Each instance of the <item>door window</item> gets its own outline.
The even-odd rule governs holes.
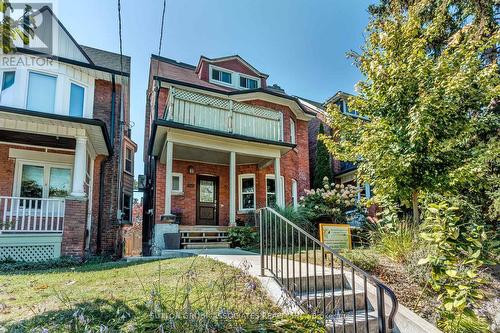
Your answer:
[[[215,201],[214,198],[214,182],[209,180],[200,180],[200,184],[199,188],[200,194],[200,202],[205,203],[212,203]]]

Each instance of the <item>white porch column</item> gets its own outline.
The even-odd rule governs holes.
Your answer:
[[[229,189],[229,222],[230,226],[236,226],[236,152],[230,152],[230,156],[229,179],[229,184],[230,182]]]
[[[280,157],[276,157],[274,161],[275,182],[275,187],[276,203],[278,207],[284,207],[282,188],[283,188],[282,181],[280,173]]]
[[[71,196],[79,197],[83,197],[86,195],[84,189],[84,185],[86,174],[86,168],[87,164],[86,159],[86,150],[87,136],[77,136],[76,139],[76,143],[75,150],[73,171],[72,188]]]
[[[170,215],[172,210],[171,208],[172,186],[172,177],[173,155],[173,142],[168,141],[166,145],[166,173],[165,196],[165,214]]]

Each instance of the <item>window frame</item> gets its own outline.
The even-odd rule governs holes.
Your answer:
[[[51,114],[57,114],[57,108],[58,102],[57,104],[58,99],[59,87],[58,89],[59,79],[60,79],[58,74],[50,73],[42,71],[32,70],[28,70],[27,72],[26,89],[26,93],[24,103],[25,101],[25,109],[37,112],[39,112]],[[44,76],[55,78],[54,104],[54,110],[51,112],[42,111],[36,110],[32,110],[28,108],[28,102],[30,91],[29,87],[30,85],[30,77],[32,73]],[[69,115],[69,104],[68,106],[68,110],[67,114]]]
[[[252,174],[248,173],[246,174],[242,174],[238,175],[238,185],[239,211],[242,212],[250,212],[255,210],[256,208],[256,179],[255,174]],[[243,208],[243,194],[253,194],[253,204],[254,202],[253,208]],[[244,179],[252,179],[253,181],[253,193],[251,192],[243,192],[243,188],[242,184]]]
[[[70,115],[71,99],[71,88],[73,84],[79,87],[83,88],[83,98],[82,115],[80,116],[74,116],[72,117],[77,117],[84,118],[85,116],[87,97],[87,85],[85,85],[72,79],[69,80],[69,85],[68,102],[67,104],[68,116],[72,116]]]
[[[209,65],[209,82],[221,85],[229,86],[230,87],[234,87],[234,77],[235,72],[224,68],[212,65]],[[229,74],[231,78],[231,82],[229,83],[219,80],[213,78],[213,71],[215,70],[220,72],[224,72]]]
[[[72,191],[73,169],[72,164],[64,163],[59,163],[40,161],[32,160],[16,159],[13,186],[13,190],[14,196],[19,197],[21,193],[22,177],[22,171],[24,165],[30,165],[34,166],[43,167],[43,182],[42,199],[47,199],[52,197],[49,196],[50,172],[51,168],[69,169],[71,177],[70,182],[70,189],[68,195],[70,195]]]
[[[260,88],[260,79],[256,77],[254,77],[244,74],[238,73],[239,76],[238,85],[240,89],[256,89]],[[256,82],[256,86],[255,88],[243,87],[241,84],[241,79],[243,78],[247,80],[252,80]]]
[[[295,123],[294,119],[290,118],[290,143],[295,144],[296,144],[296,121]]]
[[[173,172],[172,175],[172,195],[182,195],[184,194],[183,187],[183,174],[181,173]],[[174,190],[173,185],[173,179],[174,177],[178,177],[179,179],[179,188],[178,190]]]
[[[127,224],[132,224],[133,222],[133,216],[132,218],[133,210],[133,194],[127,193],[128,192],[123,192],[122,199],[122,208],[121,213],[122,211],[122,217],[121,222]],[[128,204],[129,202],[128,211],[128,215],[129,215],[128,219],[125,219],[125,203],[127,202],[126,197],[127,196],[129,197]]]
[[[292,205],[294,209],[297,209],[298,207],[298,184],[297,180],[292,178],[291,185],[291,189]]]
[[[126,145],[125,147],[124,160],[124,169],[123,167],[124,172],[129,173],[127,174],[133,175],[134,171],[134,151],[131,147]],[[126,169],[127,161],[130,161],[131,169],[130,171]],[[131,159],[128,159],[127,157],[127,153],[128,149],[131,153]]]
[[[0,93],[10,88],[16,84],[16,80],[17,72],[15,69],[16,68],[5,68],[7,69],[2,69],[1,73],[0,82]],[[13,85],[4,89],[4,85],[5,75],[7,73],[14,73],[14,80]]]
[[[266,207],[269,207],[268,198],[268,194],[273,194],[272,192],[268,192],[267,189],[267,181],[268,179],[272,179],[275,180],[275,174],[266,174],[265,178],[266,182],[265,181],[266,200]],[[283,175],[280,175],[281,181],[281,185],[282,197],[284,204],[285,202],[285,179]],[[278,202],[278,201],[276,197],[276,191],[274,192],[276,203]],[[275,184],[275,191],[276,189],[276,182]]]

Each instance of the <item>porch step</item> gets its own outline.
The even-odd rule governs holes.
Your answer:
[[[194,243],[182,243],[183,247],[186,249],[195,249],[214,248],[230,248],[230,242],[196,242],[198,243],[192,242]]]
[[[374,311],[368,312],[368,321],[366,321],[365,315],[365,311],[356,311],[356,328],[354,322],[354,317],[353,312],[348,312],[344,314],[338,313],[334,315],[334,320],[327,320],[326,327],[328,332],[335,331],[333,332],[352,333],[375,333],[379,332],[378,327],[377,313]],[[366,325],[368,322],[368,330]]]
[[[344,311],[354,311],[354,299],[356,304],[356,310],[364,310],[365,304],[365,300],[364,293],[360,291],[356,291],[354,298],[352,290],[344,290],[344,297],[342,297],[342,292],[338,290],[336,291],[326,291],[324,297],[322,291],[317,291],[315,300],[315,293],[303,294],[299,296],[301,305],[305,308],[314,310],[315,309],[320,310],[317,312],[322,312],[323,306],[324,304],[326,313],[332,314],[338,311],[342,311],[342,304],[345,304]],[[369,305],[367,309],[371,310]]]
[[[313,272],[309,272],[310,276],[304,276],[292,278],[293,277],[286,278],[286,272],[284,272],[284,276],[283,283],[284,286],[289,286],[290,290],[294,290],[298,293],[307,293],[307,291],[313,294],[316,284],[316,290],[322,290],[323,286],[323,276],[314,276]],[[336,290],[341,288],[342,281],[342,277],[343,277],[341,273],[334,273],[333,276],[330,274],[324,276],[325,290]],[[346,290],[350,288],[346,278],[344,276],[344,289]],[[306,274],[303,270],[301,274]],[[302,289],[300,290],[301,285]],[[298,274],[297,269],[296,272]],[[309,286],[309,290],[307,289]]]

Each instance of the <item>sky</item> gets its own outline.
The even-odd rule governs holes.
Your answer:
[[[364,43],[364,34],[368,19],[367,7],[373,0],[167,0],[163,42],[161,56],[196,65],[200,56],[217,57],[238,54],[260,71],[269,74],[268,85],[278,83],[289,95],[295,95],[322,102],[338,91],[354,92],[354,84],[361,79],[361,74],[346,55],[349,50],[359,51]],[[150,56],[158,52],[163,0],[121,0],[123,53],[132,57],[131,80],[131,104],[132,138],[138,145],[138,151],[135,157],[135,175],[143,174],[143,140],[146,94]],[[56,14],[75,39],[81,44],[119,53],[118,13],[116,0],[58,0]]]

